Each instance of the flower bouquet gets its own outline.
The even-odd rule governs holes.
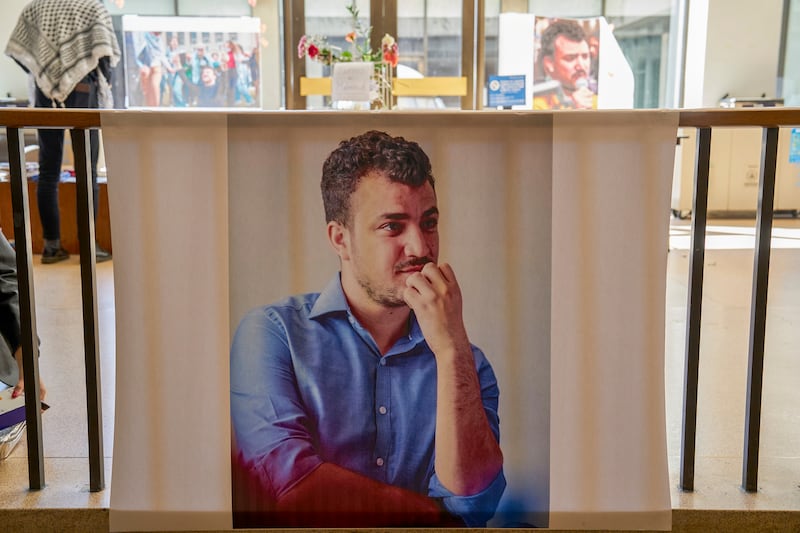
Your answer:
[[[372,26],[364,26],[359,19],[359,11],[354,0],[346,7],[351,19],[351,31],[345,35],[345,40],[351,45],[349,50],[330,44],[327,37],[315,35],[303,35],[298,42],[297,50],[299,59],[307,57],[314,61],[330,66],[336,63],[351,62],[370,62],[374,64],[373,85],[371,92],[371,104],[373,108],[391,108],[392,86],[392,68],[397,66],[399,58],[398,45],[395,39],[390,34],[385,34],[381,41],[381,50],[373,51],[370,44]]]

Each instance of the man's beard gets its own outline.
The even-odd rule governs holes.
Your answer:
[[[400,307],[408,305],[401,294],[397,294],[398,290],[396,287],[386,288],[381,288],[376,286],[368,279],[365,276],[357,274],[356,279],[358,283],[365,291],[368,296],[375,302],[386,307]],[[416,266],[420,266],[433,261],[428,257],[420,257],[397,265],[395,270],[400,271],[409,267]]]
[[[369,279],[357,274],[356,279],[357,283],[363,288],[370,299],[382,306],[395,308],[407,305],[402,296],[397,294],[397,288],[382,288],[375,286]]]

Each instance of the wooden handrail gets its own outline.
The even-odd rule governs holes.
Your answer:
[[[679,117],[679,127],[743,127],[747,126],[760,127],[800,126],[800,108],[792,108],[774,107],[772,108],[739,108],[733,109],[717,108],[690,110],[681,110]]]
[[[679,127],[767,127],[800,126],[800,108],[739,108],[733,109],[710,108],[706,109],[679,110]],[[67,109],[17,108],[0,108],[0,127],[10,127],[97,128],[101,127],[101,116],[106,113],[146,113],[162,111],[135,111]],[[507,111],[485,110],[483,111],[460,111],[449,116],[484,114],[489,113],[518,115],[528,113],[524,111]],[[599,113],[649,113],[655,110],[599,110],[590,112]],[[588,111],[531,111],[530,113],[576,113]],[[304,113],[304,111],[262,111],[269,114],[280,113]],[[229,111],[234,114],[240,111]]]
[[[99,128],[101,124],[101,115],[104,111],[89,109],[57,109],[35,108],[0,108],[0,127],[19,128],[35,127],[50,128]]]

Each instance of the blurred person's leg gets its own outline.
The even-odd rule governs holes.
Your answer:
[[[152,66],[146,76],[139,77],[144,95],[145,106],[154,107],[158,107],[160,104],[160,87],[162,76],[162,71],[160,66]]]
[[[58,204],[58,192],[63,156],[63,146],[64,132],[60,129],[39,129],[39,156],[40,164],[37,197],[43,231],[44,243],[42,262],[46,264],[58,262],[68,258],[70,254],[61,246],[60,231],[60,216]],[[98,87],[94,72],[83,79],[64,101],[63,106],[67,108],[98,108]],[[99,134],[97,130],[90,130],[90,169],[92,182],[95,218],[98,212],[99,190],[97,179],[97,165],[99,157]],[[54,103],[37,88],[36,93],[36,107],[52,108]],[[111,258],[110,253],[96,245],[96,261],[104,261]],[[75,145],[73,141],[73,155],[75,155]]]
[[[99,107],[98,96],[98,86],[96,81],[92,75],[86,77],[70,95],[65,103],[66,107],[73,108],[85,108],[96,109]],[[96,220],[99,202],[99,186],[97,180],[97,166],[99,158],[99,133],[95,128],[89,131],[90,155],[90,169],[92,182],[93,196],[93,213]],[[96,243],[96,261],[99,262],[105,261],[111,258],[111,254]],[[73,156],[75,156],[75,144],[73,139]],[[71,129],[70,136],[73,134]],[[95,230],[97,225],[95,222]]]
[[[19,379],[18,367],[15,354],[21,342],[18,280],[16,273],[16,258],[15,251],[9,243],[0,230],[0,381],[9,386],[15,386]]]
[[[62,164],[64,131],[60,129],[38,129],[39,155],[39,176],[36,190],[39,214],[43,232],[44,246],[42,258],[42,263],[54,263],[68,258],[69,254],[62,248],[60,238],[60,221],[58,197],[58,189]],[[53,101],[45,96],[37,86],[36,91],[35,106],[43,108],[53,108]]]
[[[18,281],[16,267],[16,252],[0,230],[0,381],[13,388],[12,398],[16,398],[24,392],[23,364],[21,342],[21,324]],[[44,401],[46,394],[46,389],[40,375],[39,383],[40,391],[40,400]]]
[[[64,105],[69,108],[83,108],[98,109],[98,99],[97,86],[96,82],[85,79],[70,95]],[[99,135],[96,129],[89,130],[90,144],[90,169],[93,189],[94,209],[95,217],[97,213],[99,188],[97,182],[97,165],[99,158]],[[72,146],[74,159],[77,160],[74,139],[72,130],[70,130],[70,134],[73,140]]]

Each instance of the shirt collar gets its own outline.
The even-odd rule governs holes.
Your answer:
[[[310,311],[309,318],[314,319],[327,314],[338,312],[349,312],[349,308],[341,284],[340,273],[337,273],[330,281],[320,294]]]
[[[329,314],[342,313],[353,316],[351,312],[342,288],[341,281],[341,274],[337,273],[330,281],[323,290],[312,307],[309,314],[309,319],[315,319]],[[410,314],[410,326],[408,336],[402,339],[398,344],[414,346],[425,340],[415,316],[413,310]]]

